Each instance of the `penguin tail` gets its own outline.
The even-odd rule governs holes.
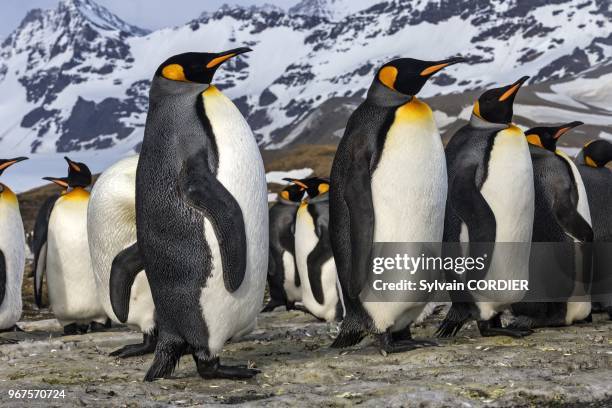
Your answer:
[[[438,337],[447,338],[456,336],[465,323],[469,320],[471,316],[469,304],[465,303],[453,303],[446,316],[438,328],[435,334]]]
[[[359,343],[368,334],[359,318],[355,315],[347,314],[341,324],[340,331],[338,335],[330,347],[335,348],[343,348],[353,346]]]

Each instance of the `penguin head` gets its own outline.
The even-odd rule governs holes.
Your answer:
[[[304,179],[297,179],[285,178],[282,180],[288,181],[298,186],[307,193],[307,198],[311,199],[323,194],[327,193],[329,190],[329,179],[320,177],[312,177]]]
[[[64,157],[64,158],[68,164],[68,176],[60,178],[50,177],[43,177],[43,179],[53,182],[64,188],[75,188],[79,187],[84,188],[89,186],[92,182],[92,177],[90,169],[83,163],[70,160],[68,157]]]
[[[560,137],[572,129],[583,124],[583,122],[575,121],[558,126],[544,127],[535,127],[530,129],[525,132],[526,137],[529,144],[543,148],[552,152],[556,152],[556,144]]]
[[[511,124],[513,115],[513,105],[514,99],[518,91],[524,82],[528,80],[529,76],[524,76],[512,84],[502,87],[487,90],[480,96],[473,109],[473,116],[490,123],[501,124]]]
[[[605,140],[596,140],[586,144],[583,150],[585,164],[591,167],[603,167],[607,165],[612,159],[612,143]]]
[[[16,163],[29,159],[26,157],[16,157],[18,158],[6,159],[0,159],[0,175],[3,174],[4,170]]]
[[[304,188],[296,184],[292,183],[284,188],[279,194],[279,197],[284,200],[293,202],[297,203],[301,202],[305,192]]]
[[[439,61],[426,61],[409,58],[402,58],[393,60],[383,65],[378,71],[376,77],[378,81],[387,87],[400,93],[407,95],[417,95],[428,79],[439,71],[448,66],[465,61],[465,58],[457,57]]]
[[[243,47],[217,53],[205,53],[191,52],[174,55],[161,64],[158,68],[155,75],[173,81],[198,83],[203,84],[210,84],[217,69],[224,62],[236,56],[253,50],[249,48]]]

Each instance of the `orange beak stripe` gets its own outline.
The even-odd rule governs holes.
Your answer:
[[[564,134],[571,129],[570,127],[566,127],[558,130],[553,137],[554,139],[558,139],[559,138]]]
[[[449,63],[441,63],[443,64],[438,64],[427,68],[422,71],[421,70],[420,76],[427,76],[432,74],[440,70],[449,65]]]
[[[503,102],[504,101],[514,94],[520,88],[521,84],[517,84],[513,86],[503,94],[502,94],[498,100],[499,102]]]
[[[14,164],[18,161],[15,160],[10,161],[6,162],[1,165],[0,166],[0,170],[3,170],[7,168],[13,164]]]
[[[212,68],[217,66],[236,55],[235,53],[231,53],[231,54],[224,55],[213,59],[206,65],[206,68]]]

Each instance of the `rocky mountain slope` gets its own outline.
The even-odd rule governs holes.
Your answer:
[[[433,60],[460,54],[471,62],[457,65],[436,76],[423,90],[423,96],[430,101],[441,129],[447,131],[469,115],[469,104],[484,86],[512,81],[522,75],[532,75],[529,85],[519,98],[516,111],[521,125],[535,121],[582,120],[592,126],[581,129],[584,137],[612,137],[612,9],[608,0],[501,1],[399,0],[304,0],[288,10],[268,5],[247,7],[223,6],[218,11],[205,13],[182,26],[150,32],[128,24],[91,0],[62,0],[55,10],[30,10],[18,28],[0,45],[0,147],[13,155],[27,154],[33,157],[30,167],[39,171],[53,171],[58,153],[69,153],[92,164],[93,171],[99,171],[117,159],[138,149],[143,133],[150,77],[158,64],[170,55],[189,50],[215,51],[245,45],[255,50],[230,62],[217,75],[216,82],[244,112],[263,149],[281,149],[301,143],[337,144],[349,114],[362,99],[379,64],[393,57],[408,56]],[[39,175],[28,177],[6,174],[23,188],[36,185]]]

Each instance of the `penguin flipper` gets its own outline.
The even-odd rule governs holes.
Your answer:
[[[469,242],[491,243],[495,241],[496,231],[496,223],[495,216],[492,210],[481,193],[475,182],[476,178],[477,165],[471,165],[456,175],[450,189],[451,204],[456,213],[467,226],[469,235]]]
[[[231,293],[239,288],[244,278],[246,269],[246,239],[244,221],[242,211],[238,203],[231,193],[221,184],[210,170],[207,163],[200,158],[204,155],[195,155],[187,159],[181,172],[179,183],[179,188],[189,205],[202,212],[212,225],[220,248],[225,288]]]
[[[317,302],[322,305],[324,304],[324,292],[322,280],[322,265],[326,262],[333,256],[329,240],[329,236],[326,227],[320,227],[319,240],[319,241],[313,250],[307,257],[307,262],[309,281],[312,293]]]
[[[554,213],[558,223],[569,236],[583,242],[592,242],[594,237],[593,229],[577,210],[577,208],[566,200],[556,200],[555,203]]]
[[[136,275],[144,269],[144,264],[136,241],[133,245],[126,248],[117,254],[112,262],[109,287],[111,304],[114,312],[118,319],[123,323],[127,322],[129,311],[129,305],[131,292],[131,288],[135,279]]]
[[[0,304],[1,306],[3,302],[5,297],[6,287],[6,277],[7,279],[6,270],[6,263],[4,254],[2,250],[0,250]]]
[[[43,279],[46,268],[47,240],[49,220],[56,201],[61,197],[57,194],[47,198],[40,208],[37,215],[34,228],[31,246],[32,253],[34,254],[34,292],[36,305],[42,308],[42,293]]]

